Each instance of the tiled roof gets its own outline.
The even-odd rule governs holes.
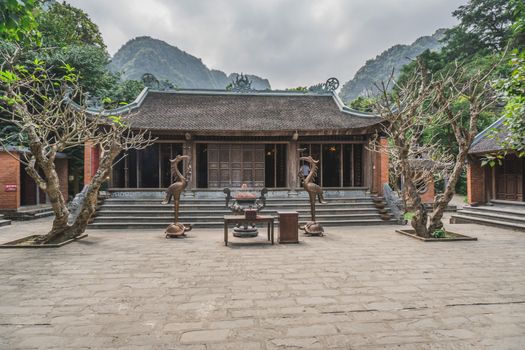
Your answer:
[[[487,128],[477,135],[473,142],[469,151],[469,154],[479,154],[495,152],[502,151],[503,147],[501,145],[502,142],[508,134],[508,131],[506,127],[503,122],[504,120],[504,116],[495,122]]]
[[[133,110],[131,124],[133,128],[143,128],[151,130],[196,131],[212,132],[225,131],[304,131],[361,129],[376,125],[382,121],[380,117],[351,110],[342,106],[333,94],[258,92],[242,93],[215,91],[184,91],[164,92],[148,91],[138,107]]]

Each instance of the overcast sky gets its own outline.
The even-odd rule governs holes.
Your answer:
[[[163,40],[203,60],[208,67],[222,70],[227,73],[240,72],[255,74],[269,79],[273,89],[309,85],[325,81],[328,77],[335,76],[343,83],[350,79],[366,60],[374,57],[394,44],[409,44],[420,36],[432,34],[436,29],[453,26],[457,22],[450,14],[467,0],[69,0],[71,4],[86,11],[99,27],[112,55],[126,42],[133,37],[146,35]]]

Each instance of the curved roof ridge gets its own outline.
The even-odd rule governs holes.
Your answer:
[[[485,138],[486,138],[486,134],[489,132],[494,128],[500,126],[503,122],[506,116],[502,116],[482,131],[476,135],[471,145],[471,147],[475,146],[478,143]]]
[[[367,128],[382,122],[382,118],[373,114],[356,111],[345,106],[333,92],[320,93],[287,91],[238,92],[209,90],[185,90],[163,91],[145,90],[132,104],[110,111],[104,111],[105,114],[133,111],[134,127],[169,130],[234,131],[305,130],[336,130],[340,131]]]

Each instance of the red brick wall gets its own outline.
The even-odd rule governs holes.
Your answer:
[[[470,157],[468,161],[467,170],[467,197],[469,204],[476,203],[486,203],[485,194],[485,172],[481,165],[481,159],[474,157]]]
[[[98,148],[93,146],[89,143],[86,143],[84,149],[84,184],[86,185],[91,183],[92,178],[98,169],[100,158],[100,153]]]
[[[20,205],[20,163],[6,152],[0,152],[0,209],[17,209]],[[17,185],[17,190],[13,192],[5,192],[5,185]]]
[[[434,182],[432,179],[427,185],[427,190],[425,193],[421,194],[421,199],[423,203],[433,203],[434,201],[435,191]]]
[[[68,202],[68,160],[64,158],[62,159],[56,159],[55,164],[56,170],[59,180],[60,186],[60,190],[64,199]]]

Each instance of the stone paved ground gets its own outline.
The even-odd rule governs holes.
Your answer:
[[[221,230],[193,231],[188,239],[167,241],[159,231],[90,231],[88,239],[57,249],[0,250],[0,349],[268,349],[295,348],[332,349],[525,349],[525,233],[465,224],[452,226],[458,231],[478,236],[479,242],[425,243],[393,233],[393,227],[351,227],[332,230],[324,238],[303,238],[300,245],[239,245],[223,247]],[[0,241],[4,242],[31,233],[40,232],[50,224],[48,219],[0,229]]]

